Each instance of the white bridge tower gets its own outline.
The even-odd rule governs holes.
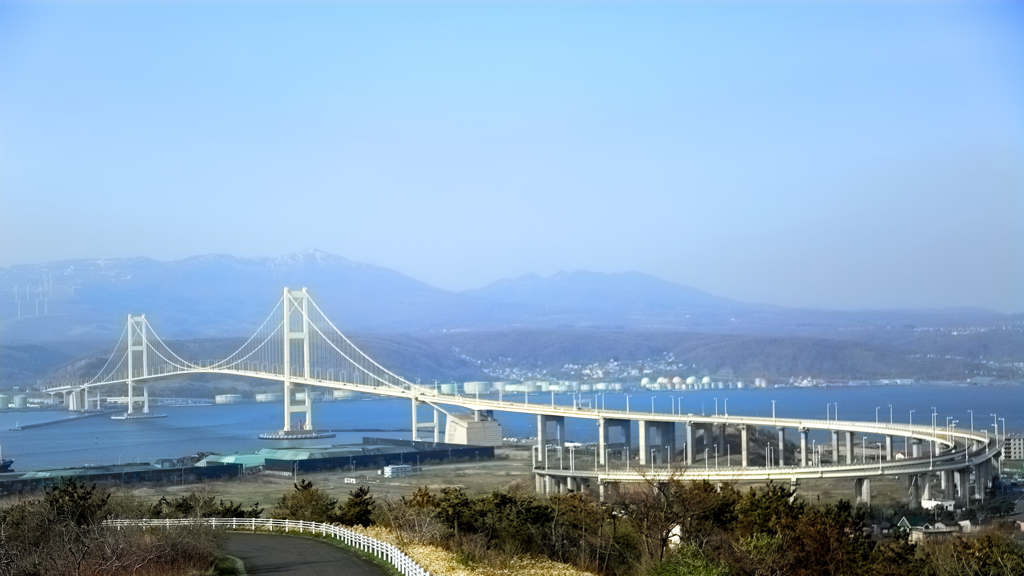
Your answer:
[[[309,297],[305,287],[301,290],[291,290],[285,287],[283,297],[283,375],[284,425],[282,432],[292,432],[292,414],[299,413],[304,414],[304,421],[301,427],[302,431],[313,431],[312,416],[312,395],[308,386],[292,385],[291,377],[310,378],[310,348]],[[297,397],[293,403],[293,387],[295,392],[302,390],[305,401],[299,403]]]
[[[135,398],[133,392],[135,378],[145,378],[149,376],[147,329],[147,323],[144,315],[140,316],[134,316],[128,315],[127,366],[128,373],[127,384],[128,389],[127,408],[127,415],[131,416],[134,411],[133,407]],[[143,408],[143,414],[149,414],[148,384],[144,383]]]

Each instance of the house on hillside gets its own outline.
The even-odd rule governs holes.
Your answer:
[[[947,524],[940,522],[931,522],[922,516],[915,516],[909,517],[904,516],[897,524],[898,527],[909,531],[910,541],[915,543],[930,539],[945,538],[962,531],[962,525],[958,524]]]

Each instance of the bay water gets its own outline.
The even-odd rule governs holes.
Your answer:
[[[282,403],[262,403],[191,406],[154,406],[151,411],[167,414],[166,418],[139,420],[112,420],[107,415],[17,431],[10,428],[69,417],[67,411],[0,411],[0,443],[5,458],[14,458],[17,471],[136,462],[150,462],[163,458],[177,458],[199,452],[244,453],[268,447],[358,444],[364,436],[409,439],[410,401],[384,398],[362,398],[344,401],[315,403],[313,420],[317,429],[374,431],[340,431],[335,438],[291,441],[258,440],[258,434],[281,429],[283,418]],[[914,424],[931,424],[933,407],[939,427],[945,427],[948,417],[956,421],[957,429],[970,429],[972,409],[974,429],[993,431],[993,415],[1004,419],[1007,432],[1024,432],[1024,386],[958,386],[916,385],[906,386],[740,389],[582,394],[575,398],[586,406],[628,409],[639,419],[653,410],[658,413],[715,414],[716,406],[719,414],[771,416],[773,399],[777,416],[825,419],[827,414],[842,420],[890,421],[890,404],[892,421],[907,423],[912,416]],[[505,436],[523,438],[536,436],[536,418],[530,415],[496,412]],[[597,438],[597,428],[593,420],[567,419],[566,440],[593,443]],[[529,404],[551,404],[550,393],[531,394]],[[573,395],[554,395],[555,404],[573,405]],[[420,422],[431,419],[429,406],[420,406]],[[507,401],[524,402],[523,394],[503,397]],[[819,442],[827,440],[826,432],[818,432]]]

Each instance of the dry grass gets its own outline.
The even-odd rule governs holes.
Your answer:
[[[586,572],[572,566],[541,558],[519,556],[508,559],[499,566],[480,563],[469,563],[453,552],[434,545],[409,541],[382,526],[373,526],[364,529],[356,527],[356,529],[374,538],[395,544],[418,563],[432,573],[441,576],[595,576],[590,572]]]

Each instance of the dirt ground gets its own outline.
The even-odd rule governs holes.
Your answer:
[[[462,486],[469,494],[478,495],[519,483],[531,490],[534,484],[530,449],[524,447],[498,449],[498,459],[469,462],[423,466],[421,471],[404,478],[386,478],[375,470],[337,471],[306,474],[300,473],[297,478],[309,480],[343,502],[358,485],[367,485],[376,497],[397,497],[409,495],[418,487],[426,486],[433,491],[450,486]],[[162,496],[172,497],[197,490],[248,506],[257,503],[269,510],[281,495],[293,489],[294,477],[281,475],[259,474],[237,479],[180,486],[150,485],[127,489],[133,494],[148,501],[156,501]],[[796,487],[798,496],[810,502],[833,503],[841,499],[852,500],[854,496],[854,481],[850,479],[801,481]],[[873,505],[888,506],[908,501],[909,496],[905,478],[872,478]],[[578,457],[574,464],[581,469],[593,468],[593,458]],[[735,488],[745,491],[763,483],[738,483]],[[355,479],[356,483],[346,483],[346,479]]]
[[[285,493],[293,489],[293,483],[299,479],[309,480],[343,502],[358,485],[368,486],[374,496],[407,496],[419,487],[426,486],[433,490],[449,486],[462,486],[469,494],[482,494],[519,482],[533,487],[532,465],[528,451],[509,454],[501,450],[501,457],[494,460],[423,466],[420,472],[404,478],[386,478],[375,470],[336,471],[317,473],[299,473],[297,477],[271,474],[258,474],[230,480],[206,482],[200,485],[148,485],[128,490],[133,494],[146,500],[156,501],[162,496],[172,497],[198,490],[247,506],[256,503],[268,509]],[[347,478],[357,480],[354,484],[344,482]]]

